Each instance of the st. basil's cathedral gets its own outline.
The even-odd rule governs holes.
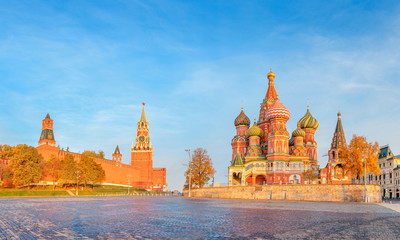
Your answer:
[[[316,182],[324,184],[329,183],[351,183],[350,175],[344,176],[338,157],[338,150],[342,144],[346,144],[341,119],[340,113],[338,113],[338,120],[331,146],[328,163],[325,169],[319,169],[317,157],[317,143],[314,137],[315,133],[319,126],[318,122],[312,115],[307,104],[307,110],[305,114],[297,123],[297,128],[292,132],[291,137],[285,126],[290,117],[290,111],[281,103],[274,86],[275,74],[271,70],[267,75],[269,83],[267,93],[261,104],[259,118],[257,122],[255,118],[252,127],[250,120],[243,111],[243,106],[240,113],[234,122],[236,129],[236,134],[231,142],[232,150],[232,160],[229,168],[229,185],[253,185],[276,184],[298,184]],[[312,172],[317,178],[312,181],[307,181],[303,175],[305,171]]]

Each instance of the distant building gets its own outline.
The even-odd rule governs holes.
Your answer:
[[[385,145],[380,148],[378,163],[380,170],[380,175],[375,176],[374,174],[370,173],[367,174],[366,179],[367,184],[379,184],[381,187],[381,193],[383,198],[387,192],[390,199],[391,198],[400,198],[400,155],[394,155],[390,149],[389,145]],[[360,183],[364,184],[364,176],[361,176]],[[355,177],[352,180],[354,184],[358,181]]]
[[[149,124],[146,119],[143,102],[143,108],[140,120],[137,125],[137,129],[136,144],[131,146],[131,165],[122,163],[122,156],[118,144],[112,156],[112,160],[96,158],[93,158],[96,162],[100,164],[105,171],[106,178],[104,183],[120,185],[127,185],[142,189],[157,191],[162,191],[167,189],[166,174],[166,168],[153,168],[153,147],[150,141],[149,132]],[[37,149],[39,153],[43,156],[45,161],[49,159],[52,155],[59,158],[63,158],[67,154],[72,154],[77,162],[81,159],[81,154],[69,152],[68,147],[67,150],[57,148],[53,130],[53,121],[48,113],[42,123],[42,130]]]

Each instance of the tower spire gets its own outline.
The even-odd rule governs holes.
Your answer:
[[[333,138],[332,140],[331,149],[338,149],[342,146],[346,144],[346,142],[343,128],[341,120],[341,115],[340,110],[337,115],[338,117],[336,126]]]
[[[143,107],[142,112],[140,120],[142,122],[146,122],[145,110],[144,109],[145,103],[144,102],[142,103]]]
[[[268,89],[265,97],[265,101],[274,101],[276,98],[276,91],[274,87],[274,81],[275,75],[272,71],[272,68],[270,68],[270,72],[267,74],[267,78],[269,79]]]

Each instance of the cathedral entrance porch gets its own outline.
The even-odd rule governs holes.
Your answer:
[[[233,181],[233,185],[241,185],[242,179],[242,174],[240,173],[233,173],[232,177]]]
[[[256,178],[256,182],[255,180],[256,185],[265,185],[266,183],[266,177],[263,175],[258,175]]]

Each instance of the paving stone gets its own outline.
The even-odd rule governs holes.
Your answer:
[[[400,204],[368,204],[346,203],[268,201],[240,200],[191,199],[176,197],[122,196],[107,197],[13,198],[0,198],[0,239],[220,239],[224,238],[229,239],[397,239],[400,234]]]

